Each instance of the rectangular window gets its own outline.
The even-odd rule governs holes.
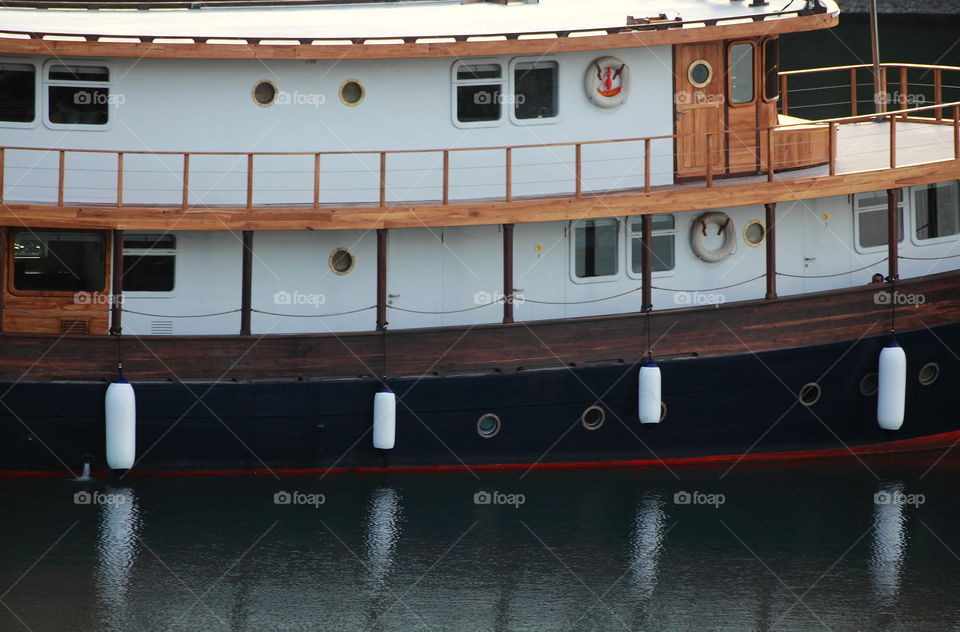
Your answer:
[[[458,64],[455,68],[454,82],[456,90],[456,120],[461,123],[478,123],[499,121],[501,117],[501,110],[504,99],[503,94],[504,85],[502,67],[496,63],[486,64]]]
[[[914,195],[915,223],[916,239],[924,240],[950,236],[960,234],[960,200],[958,200],[958,182],[953,182],[928,185],[915,190]]]
[[[34,121],[36,108],[36,68],[31,64],[0,63],[0,121],[9,122],[28,123]]]
[[[124,237],[123,272],[123,290],[131,292],[170,292],[175,288],[176,236],[168,234],[126,233]]]
[[[859,248],[866,249],[888,245],[887,196],[886,191],[860,194],[855,196],[855,223]],[[903,241],[904,234],[903,211],[902,198],[898,208],[899,225],[898,230],[898,241]]]
[[[577,278],[590,278],[616,275],[618,271],[618,237],[619,221],[615,219],[599,219],[597,220],[582,220],[574,223],[573,227],[574,247],[574,270]]]
[[[754,47],[752,43],[739,43],[729,46],[729,91],[731,104],[743,104],[752,102],[754,98]]]
[[[519,120],[552,118],[557,116],[558,110],[558,63],[554,61],[517,62],[514,67],[514,117]]]
[[[72,292],[83,291],[98,292],[105,290],[105,240],[101,233],[73,231],[42,231],[16,230],[13,236],[14,286],[16,290],[51,292],[55,291]]]
[[[652,234],[651,239],[651,251],[652,273],[672,271],[675,267],[675,217],[671,214],[658,214],[652,216],[651,221]],[[631,271],[637,275],[642,274],[642,218],[633,216],[630,220],[631,264]]]
[[[108,121],[108,106],[110,101],[108,68],[100,66],[70,65],[51,65],[48,70],[48,113],[50,123],[58,124],[105,125]]]
[[[779,39],[769,39],[764,42],[764,95],[766,100],[771,101],[776,100],[779,95]]]

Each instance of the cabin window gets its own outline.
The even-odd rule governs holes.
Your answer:
[[[513,99],[514,117],[518,120],[541,119],[555,118],[558,113],[558,63],[554,61],[523,61],[515,63],[513,71]]]
[[[109,104],[120,101],[111,98],[109,88],[109,69],[103,66],[83,65],[65,65],[55,64],[48,67],[47,82],[48,118],[50,123],[68,125],[107,125]]]
[[[589,278],[613,276],[619,273],[619,252],[618,243],[619,221],[615,219],[578,220],[573,225],[573,238],[574,271],[577,278]]]
[[[958,182],[953,182],[935,184],[915,189],[914,194],[914,212],[916,240],[926,240],[952,236],[960,233],[960,200],[958,200]]]
[[[130,292],[170,292],[175,288],[176,237],[169,234],[125,233],[123,245],[123,290]]]
[[[105,241],[102,233],[74,231],[44,231],[16,230],[13,235],[14,285],[15,290],[46,292],[75,292],[82,291],[97,292],[105,290]]]
[[[771,101],[776,100],[779,95],[779,39],[769,39],[764,42],[763,48],[764,68],[764,96],[766,100]]]
[[[493,123],[501,119],[502,105],[504,101],[504,78],[502,65],[498,63],[481,63],[467,64],[458,62],[454,67],[454,83],[456,110],[456,120],[458,124],[465,124],[469,126]]]
[[[675,269],[675,244],[676,230],[675,219],[672,214],[658,214],[652,216],[651,221],[652,234],[651,239],[651,252],[652,272],[666,272]],[[638,275],[642,274],[642,217],[634,217],[629,219],[630,225],[630,244],[631,270],[633,274]]]
[[[8,122],[27,123],[34,121],[36,108],[36,70],[34,66],[29,64],[9,63],[0,63],[0,121]]]
[[[365,94],[365,90],[361,82],[355,79],[349,79],[341,84],[339,91],[340,100],[345,105],[352,107],[359,105],[363,101]]]
[[[855,226],[856,238],[859,249],[870,249],[888,245],[887,198],[887,191],[882,191],[855,195]],[[898,231],[898,241],[903,241],[904,234],[903,211],[902,198],[898,207],[899,226]]]
[[[728,51],[729,63],[729,88],[730,100],[732,104],[745,104],[754,101],[754,47],[752,43],[737,43],[730,46]]]

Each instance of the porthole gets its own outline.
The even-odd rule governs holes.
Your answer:
[[[501,426],[501,422],[499,417],[492,413],[486,413],[479,418],[476,425],[477,433],[484,438],[491,438],[495,436],[499,433]]]
[[[878,374],[876,373],[871,373],[864,375],[860,382],[860,390],[863,395],[867,396],[871,396],[877,393],[879,385]]]
[[[802,387],[799,393],[799,401],[805,406],[811,406],[818,402],[821,396],[821,389],[817,383],[808,383]]]
[[[711,81],[713,77],[713,69],[711,64],[707,60],[700,59],[693,62],[688,69],[688,80],[695,88],[702,88],[708,85]]]
[[[750,220],[745,226],[743,230],[743,238],[747,245],[751,247],[757,247],[764,243],[766,233],[765,227],[763,223],[757,220]]]
[[[328,264],[332,272],[338,275],[345,275],[352,271],[355,266],[355,256],[346,248],[336,248],[330,255],[328,259]]]
[[[362,84],[358,80],[350,79],[341,84],[339,91],[340,101],[346,105],[351,107],[359,105],[363,100],[365,96],[365,90]]]
[[[581,424],[588,430],[595,430],[601,427],[605,420],[605,410],[599,406],[589,406],[583,413],[581,417]]]
[[[661,401],[661,412],[659,421],[662,423],[665,419],[667,415],[667,407],[665,403],[666,402]]]
[[[918,377],[920,384],[924,386],[928,386],[934,383],[938,379],[940,371],[938,364],[931,362],[923,366],[920,371]]]
[[[256,83],[252,91],[253,98],[256,104],[262,107],[267,107],[273,104],[276,100],[278,93],[278,89],[275,83],[269,80],[261,80]]]

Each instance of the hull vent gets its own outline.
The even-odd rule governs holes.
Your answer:
[[[72,335],[84,335],[89,333],[89,323],[85,320],[60,320],[60,333]]]
[[[165,320],[152,320],[150,331],[151,335],[173,335],[173,321]]]

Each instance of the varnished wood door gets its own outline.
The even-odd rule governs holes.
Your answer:
[[[725,165],[724,105],[725,93],[722,42],[675,46],[675,113],[677,141],[676,171],[679,178],[702,177],[707,173],[708,141],[710,145],[709,159],[715,174],[723,173]]]

